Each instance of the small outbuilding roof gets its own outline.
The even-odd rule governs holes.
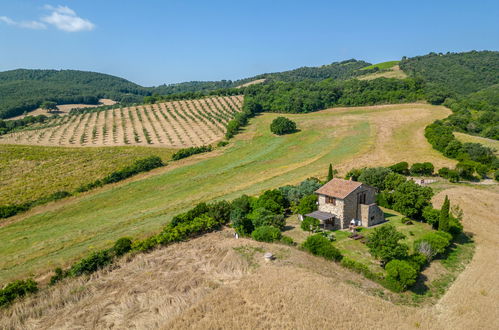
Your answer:
[[[317,190],[316,193],[319,194],[338,198],[343,199],[345,198],[356,189],[362,185],[362,183],[354,181],[334,178],[330,181]]]
[[[307,214],[305,214],[305,216],[314,218],[320,220],[324,221],[332,218],[336,216],[335,215],[331,213],[319,211],[314,211],[314,212]]]

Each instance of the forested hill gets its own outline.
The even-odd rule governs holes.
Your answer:
[[[455,130],[499,140],[499,51],[473,51],[464,53],[430,54],[402,60],[399,65],[409,76],[422,78],[426,84],[425,90],[428,101],[434,104],[443,104],[452,109],[454,113],[444,121],[446,126],[451,126]]]
[[[167,85],[163,85],[153,88],[153,93],[164,95],[179,93],[204,91],[211,90],[236,87],[254,80],[265,79],[268,81],[273,81],[296,82],[306,80],[312,80],[317,81],[330,78],[335,79],[347,79],[368,73],[370,71],[359,71],[359,69],[372,65],[364,61],[358,61],[354,59],[350,59],[342,62],[334,62],[330,64],[317,67],[303,67],[287,71],[270,73],[266,73],[243,79],[233,81],[229,80],[213,81],[194,81]]]
[[[72,70],[38,70],[18,69],[9,71],[0,72],[0,118],[6,118],[18,115],[36,108],[44,101],[54,101],[59,104],[69,103],[81,103],[92,104],[97,103],[99,98],[109,98],[120,102],[142,102],[143,97],[150,94],[150,90],[122,78],[100,73]]]

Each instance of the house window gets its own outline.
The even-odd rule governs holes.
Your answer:
[[[358,203],[361,204],[365,204],[366,202],[366,193],[364,192],[359,194],[358,195]]]
[[[336,198],[328,196],[326,196],[326,203],[329,204],[336,205]]]

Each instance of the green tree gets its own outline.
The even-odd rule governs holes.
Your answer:
[[[446,196],[444,202],[440,211],[439,222],[438,228],[440,231],[447,232],[449,231],[449,218],[450,202],[447,195]]]
[[[270,126],[270,128],[271,132],[278,135],[282,135],[292,133],[296,131],[297,130],[296,125],[296,123],[292,121],[285,117],[276,117],[272,122]]]
[[[392,260],[386,264],[387,280],[390,284],[392,289],[399,292],[405,290],[409,286],[413,285],[416,281],[418,273],[417,270],[412,267],[411,264],[406,261],[402,260]]]
[[[43,110],[47,110],[49,113],[53,111],[53,110],[57,110],[57,103],[52,101],[44,101],[40,106]]]
[[[302,214],[302,215],[313,212],[313,211],[317,210],[317,202],[318,198],[316,194],[313,194],[306,196],[301,199],[298,206],[296,210],[298,214]]]
[[[300,226],[302,230],[310,232],[317,230],[320,224],[319,220],[311,217],[305,217]]]
[[[410,218],[420,218],[425,207],[431,204],[431,199],[433,195],[433,190],[429,187],[422,187],[411,180],[409,180],[400,185],[394,192],[392,195],[394,201],[393,206],[394,210],[400,212]]]
[[[375,228],[372,233],[368,235],[367,245],[371,254],[374,258],[381,260],[385,264],[394,259],[403,259],[407,257],[408,253],[408,245],[398,242],[406,237],[403,234],[397,231],[393,225],[389,224],[383,226]]]
[[[338,173],[338,171],[334,169],[333,170],[332,164],[329,164],[328,174],[327,179],[327,181],[331,181],[334,177],[334,175]]]

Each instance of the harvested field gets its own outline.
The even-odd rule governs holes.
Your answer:
[[[478,189],[456,185],[435,197],[437,205],[447,193],[453,203],[459,203],[465,212],[464,222],[465,230],[473,233],[478,246],[473,260],[436,305],[414,307],[392,303],[396,296],[368,280],[333,263],[284,245],[262,243],[244,239],[234,240],[231,229],[212,233],[196,239],[125,259],[112,269],[100,271],[88,278],[70,279],[1,311],[0,327],[8,329],[71,328],[91,327],[99,328],[226,329],[286,328],[315,329],[335,328],[340,329],[364,328],[371,329],[494,329],[498,327],[499,290],[495,276],[499,270],[498,255],[499,223],[497,206],[485,201],[497,200],[499,192],[498,188]],[[278,258],[272,262],[265,262],[262,257],[268,250]]]
[[[392,78],[403,79],[408,77],[400,68],[398,65],[395,65],[389,69],[384,69],[387,71],[383,71],[365,75],[359,77],[356,79],[363,80],[370,80],[383,77],[386,78]]]
[[[145,105],[72,115],[62,116],[51,120],[39,126],[35,126],[28,129],[0,136],[0,143],[49,146],[119,146],[134,145],[179,148],[209,144],[221,139],[225,133],[225,125],[242,108],[242,96],[232,96],[230,97],[215,97],[196,100],[187,100],[169,102],[151,105]]]
[[[107,99],[99,99],[99,105],[87,104],[62,104],[57,106],[58,110],[50,112],[50,113],[43,109],[39,108],[29,112],[29,113],[10,118],[6,120],[12,120],[21,119],[27,116],[45,115],[50,117],[56,115],[67,115],[71,109],[91,108],[96,107],[104,105],[113,105],[117,103],[113,100]]]
[[[269,124],[280,114],[264,114],[252,119],[250,125],[226,147],[210,153],[194,156],[157,170],[145,179],[115,185],[65,201],[57,202],[16,217],[8,224],[0,228],[0,284],[29,274],[42,275],[55,267],[65,265],[95,249],[107,247],[120,236],[141,236],[148,235],[158,230],[176,214],[202,201],[209,201],[222,198],[233,199],[244,193],[257,194],[266,189],[297,183],[311,176],[325,178],[329,162],[343,174],[352,167],[388,165],[401,161],[415,162],[432,161],[436,167],[453,165],[454,161],[447,159],[433,149],[422,135],[423,128],[434,120],[448,116],[449,109],[423,104],[405,104],[384,106],[330,109],[314,113],[290,115],[286,116],[297,122],[300,132],[284,136],[276,136],[269,131]],[[178,130],[171,135],[185,140],[190,137],[181,135],[178,126],[172,126]],[[171,104],[170,113],[175,113]]]
[[[495,150],[495,154],[499,156],[499,141],[478,136],[471,135],[463,133],[458,132],[454,132],[455,138],[464,143],[479,143],[494,150]]]

